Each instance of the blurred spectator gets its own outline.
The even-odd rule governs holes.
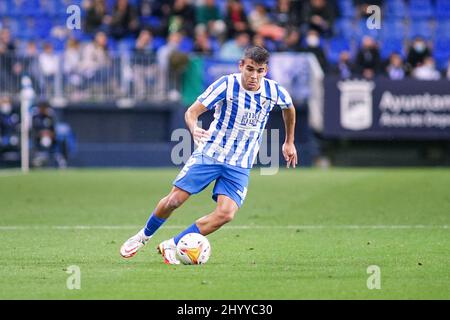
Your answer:
[[[11,151],[19,151],[20,133],[20,121],[19,114],[13,110],[11,102],[9,96],[5,96],[0,98],[0,153]]]
[[[131,60],[134,88],[135,94],[138,99],[144,99],[148,88],[147,83],[155,79],[157,70],[154,65],[156,54],[153,45],[153,36],[149,29],[143,29],[140,33],[136,41]]]
[[[45,43],[43,46],[43,52],[39,54],[39,59],[38,57],[40,73],[42,75],[41,84],[40,82],[42,92],[47,96],[51,96],[53,88],[55,88],[54,83],[56,75],[60,67],[59,60],[59,56],[54,52],[53,47],[50,43]]]
[[[186,36],[193,38],[194,36],[194,31],[196,23],[195,7],[188,2],[188,0],[175,0],[172,8],[172,12],[170,17],[168,29],[169,33],[178,32],[184,32]]]
[[[197,7],[196,15],[197,19],[197,27],[195,28],[201,27],[206,29],[204,30],[208,30],[211,35],[220,39],[223,40],[226,30],[226,26],[221,16],[220,11],[217,5],[215,0],[205,0],[204,4]]]
[[[372,37],[368,36],[363,36],[362,43],[356,57],[356,66],[358,73],[362,75],[365,79],[373,79],[378,72],[380,67],[380,55],[379,50],[375,41]]]
[[[157,51],[157,61],[162,74],[168,74],[169,81],[165,82],[166,80],[164,76],[162,81],[159,82],[161,92],[165,92],[169,89],[169,99],[176,100],[180,97],[179,78],[181,73],[187,65],[189,60],[188,55],[180,51],[179,48],[181,42],[183,38],[183,34],[179,32],[174,32],[169,35],[167,43]]]
[[[0,30],[0,88],[5,91],[16,91],[17,87],[19,73],[22,71],[20,63],[19,65],[15,55],[16,51],[16,47],[14,41],[12,40],[10,30],[5,28]]]
[[[228,39],[234,38],[237,33],[245,32],[249,32],[250,29],[247,17],[242,4],[239,0],[228,0],[226,9],[226,13],[225,22],[227,26]]]
[[[336,65],[335,69],[335,73],[338,74],[341,79],[348,79],[352,77],[353,70],[353,66],[351,60],[350,53],[347,51],[342,51],[339,55],[339,59]]]
[[[80,70],[80,66],[82,59],[81,49],[78,41],[74,38],[70,38],[67,42],[66,47],[63,54],[63,71],[66,81],[67,79],[68,84],[76,87],[80,87],[82,81],[79,70]]]
[[[450,79],[450,60],[449,58],[447,65],[446,77],[449,81]]]
[[[278,48],[278,52],[279,51],[298,52],[302,50],[302,47],[300,43],[300,32],[297,28],[292,28],[287,31],[287,34],[283,40],[280,44]]]
[[[436,69],[434,58],[430,56],[425,58],[422,64],[420,64],[414,69],[413,70],[412,75],[415,79],[420,80],[439,80],[441,76],[440,72]]]
[[[309,0],[304,3],[302,10],[302,21],[306,24],[306,28],[311,29],[317,30],[320,34],[326,36],[330,36],[335,17],[334,9],[328,4],[326,0]]]
[[[108,19],[109,17],[105,14],[107,13],[105,0],[87,0],[83,2],[84,11],[86,12],[85,16],[84,25],[84,30],[88,33],[93,33],[97,32],[101,28],[103,24],[107,24],[109,22]]]
[[[110,32],[112,37],[119,39],[129,36],[136,36],[139,28],[139,21],[138,17],[137,10],[128,0],[117,0],[112,13],[110,25]]]
[[[315,30],[309,30],[307,33],[305,40],[305,46],[300,50],[303,52],[309,52],[314,54],[318,61],[324,72],[327,72],[328,68],[328,63],[324,52],[320,45],[320,38],[319,33]]]
[[[406,61],[408,70],[410,71],[415,68],[419,64],[423,63],[425,59],[426,58],[430,56],[431,56],[431,51],[427,45],[424,39],[420,37],[416,37],[410,47],[408,52]]]
[[[237,34],[234,39],[228,41],[222,45],[219,55],[221,59],[228,60],[239,60],[242,56],[246,47],[250,44],[250,37],[248,33],[243,32]]]
[[[108,67],[110,62],[110,59],[107,47],[108,40],[107,35],[103,32],[97,32],[94,40],[86,45],[82,50],[82,57],[80,65],[80,69],[84,75],[88,78],[92,78],[96,75],[100,73]]]
[[[198,54],[206,56],[210,56],[213,55],[213,50],[211,42],[208,34],[205,30],[201,29],[197,29],[195,37],[194,44],[193,52],[197,53]]]
[[[295,27],[299,27],[301,19],[300,13],[301,13],[300,1],[290,0],[277,0],[275,11],[273,15],[274,17],[274,22],[281,27],[286,28]]]
[[[53,156],[59,167],[66,167],[66,160],[61,152],[57,149],[56,138],[56,118],[53,110],[45,100],[38,103],[37,110],[33,110],[31,135],[32,135],[33,146],[32,155],[32,165],[35,167],[40,167],[48,164]]]
[[[396,53],[392,53],[394,54],[391,54],[389,59],[389,63],[386,68],[386,72],[388,77],[392,80],[400,80],[404,79],[406,74],[402,59],[400,55]]]
[[[266,7],[262,3],[257,3],[252,10],[249,15],[249,21],[251,29],[254,33],[258,33],[265,37],[270,38],[274,40],[281,40],[284,36],[285,32],[284,28],[274,24],[269,15]]]

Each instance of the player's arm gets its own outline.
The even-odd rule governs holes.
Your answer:
[[[282,109],[282,114],[285,127],[285,141],[282,148],[283,155],[287,163],[287,169],[292,165],[294,169],[298,161],[296,148],[294,142],[295,125],[296,117],[296,112],[294,106],[290,105],[288,108]]]
[[[185,113],[185,122],[193,137],[195,142],[198,144],[199,141],[209,136],[208,131],[201,128],[197,125],[199,116],[208,110],[204,105],[197,100],[189,107]]]

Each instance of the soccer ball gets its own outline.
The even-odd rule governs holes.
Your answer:
[[[211,247],[209,242],[207,238],[200,234],[196,233],[190,233],[183,236],[178,243],[176,250],[178,259],[184,264],[187,265],[205,264],[208,260],[210,256],[211,252]]]

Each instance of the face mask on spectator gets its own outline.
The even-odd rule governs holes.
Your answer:
[[[418,52],[423,52],[425,49],[426,48],[425,43],[421,42],[417,42],[416,44],[415,42],[414,49]]]
[[[318,47],[320,42],[320,41],[319,37],[315,36],[309,36],[306,38],[306,42],[308,46],[313,47]]]
[[[8,114],[10,113],[12,109],[11,104],[7,103],[2,103],[0,106],[0,112],[4,114]]]

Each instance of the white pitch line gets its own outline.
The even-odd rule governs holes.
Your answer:
[[[288,225],[284,226],[254,225],[233,225],[231,226],[224,226],[223,229],[285,229],[308,230],[338,229],[336,230],[379,229],[449,229],[449,225]],[[72,225],[74,226],[66,225],[34,225],[36,226],[28,225],[5,225],[0,227],[0,231],[15,230],[93,230],[126,230],[143,228],[141,225]],[[185,226],[172,225],[174,226],[164,226],[165,229],[182,229],[187,227]]]
[[[22,172],[18,171],[8,171],[10,172],[6,171],[4,172],[0,171],[0,178],[9,177],[19,176],[23,176],[24,174]]]

